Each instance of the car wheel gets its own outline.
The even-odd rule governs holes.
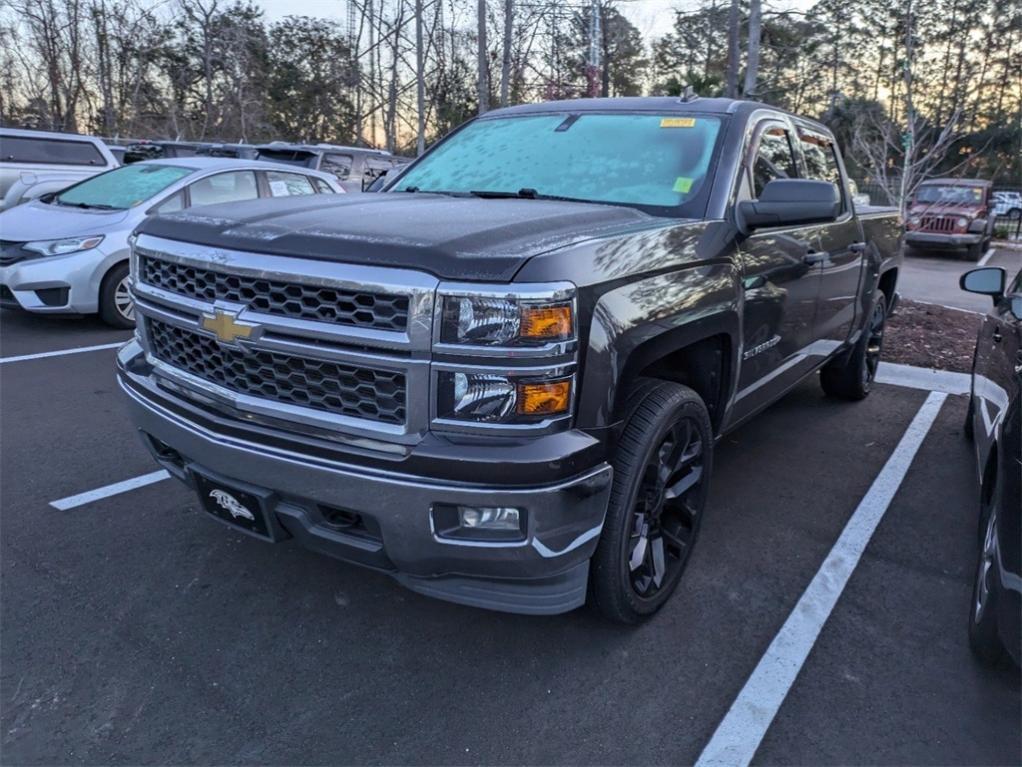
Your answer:
[[[1022,217],[1022,209],[1016,208],[1010,209],[1007,214],[1007,217],[1012,220],[1017,220]]]
[[[887,302],[883,291],[875,291],[869,320],[860,338],[850,353],[829,362],[821,369],[820,380],[824,392],[829,395],[855,401],[864,399],[870,393],[881,357],[887,314]]]
[[[983,243],[982,242],[969,245],[966,251],[966,259],[972,262],[977,262],[982,258],[984,251]]]
[[[997,571],[996,553],[998,542],[998,516],[997,512],[999,496],[996,486],[989,504],[985,504],[981,518],[983,533],[974,582],[968,634],[971,648],[975,656],[985,664],[996,665],[1004,659],[1006,651],[999,637],[997,621],[997,603],[1000,591],[1000,581]]]
[[[127,329],[135,327],[134,307],[129,288],[129,267],[127,263],[115,265],[105,276],[101,286],[99,302],[99,313],[103,321],[116,328]]]
[[[707,498],[713,455],[713,434],[706,405],[692,389],[676,383],[644,381],[618,444],[613,462],[614,481],[602,535],[592,561],[589,588],[590,603],[607,619],[624,624],[637,624],[659,610],[677,588],[697,538]]]

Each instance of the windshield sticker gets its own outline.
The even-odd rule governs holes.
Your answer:
[[[290,196],[290,191],[285,181],[277,180],[269,182],[272,196],[275,197]]]
[[[662,118],[660,122],[660,128],[690,128],[695,126],[696,122],[695,118]]]
[[[690,192],[694,181],[692,178],[682,177],[677,177],[673,186],[673,192],[685,194]]]

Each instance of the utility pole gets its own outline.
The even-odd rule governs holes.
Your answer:
[[[760,56],[762,9],[761,0],[750,0],[750,12],[747,51],[747,64],[743,89],[745,98],[755,97],[757,90],[758,73]]]
[[[588,96],[597,98],[600,94],[601,70],[602,38],[600,0],[592,0],[590,20],[590,42],[588,76]]]
[[[739,28],[740,24],[739,5],[739,0],[731,0],[728,18],[728,48],[725,91],[725,96],[729,98],[735,98],[737,94],[738,73],[740,53],[739,49],[740,35]]]
[[[500,92],[500,105],[505,108],[509,102],[512,56],[512,41],[514,16],[513,5],[514,0],[504,0],[504,21]]]
[[[415,0],[416,65],[417,128],[417,156],[421,156],[424,152],[425,146],[425,94],[424,69],[423,20],[423,0]]]
[[[488,70],[488,52],[486,22],[487,9],[486,0],[477,0],[478,18],[477,64],[478,72],[477,84],[478,100],[478,113],[482,114],[489,111],[489,100],[490,88]]]

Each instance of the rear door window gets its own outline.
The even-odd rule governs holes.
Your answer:
[[[326,154],[323,159],[320,170],[330,173],[337,177],[341,181],[345,181],[350,177],[353,165],[353,159],[351,155],[335,154]]]
[[[309,195],[314,194],[315,190],[309,177],[301,174],[273,171],[267,171],[266,175],[271,197],[279,197]]]
[[[0,136],[0,162],[39,164],[94,166],[104,166],[108,163],[95,145],[89,142],[30,137]]]
[[[237,171],[221,173],[198,180],[189,186],[192,207],[254,199],[258,198],[258,189],[254,171]]]

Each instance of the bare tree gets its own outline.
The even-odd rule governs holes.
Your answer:
[[[500,97],[500,103],[502,107],[508,106],[509,101],[511,72],[512,64],[512,42],[514,22],[514,0],[504,0],[503,44],[502,51]]]
[[[486,23],[487,7],[486,0],[477,0],[477,74],[478,111],[481,115],[489,110],[489,98],[490,92],[487,35]]]
[[[762,30],[762,0],[750,0],[750,10],[747,47],[747,60],[743,91],[746,97],[757,95],[758,90],[757,84],[758,82],[760,55],[760,46]]]
[[[738,78],[740,51],[740,15],[739,0],[731,0],[728,17],[728,44],[725,95],[730,98],[737,97]]]

